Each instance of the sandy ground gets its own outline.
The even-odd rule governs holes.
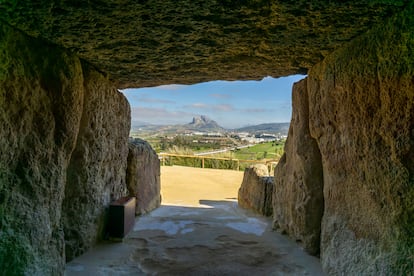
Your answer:
[[[228,200],[232,199],[237,200],[238,191],[243,179],[243,172],[239,171],[211,169],[204,169],[176,166],[163,166],[161,169],[161,191],[163,204],[177,204],[187,206],[198,206],[200,200]]]
[[[237,193],[244,173],[232,171],[188,168],[184,167],[162,167],[162,186],[163,206],[147,215],[137,218],[133,231],[121,242],[105,242],[66,265],[66,275],[260,275],[323,275],[318,259],[308,255],[294,243],[283,236],[271,231],[271,220],[240,209],[237,204]]]

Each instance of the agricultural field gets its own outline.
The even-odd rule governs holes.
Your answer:
[[[238,149],[232,152],[232,158],[243,160],[255,160],[272,159],[276,159],[276,160],[280,159],[283,154],[285,141],[275,141],[271,142],[268,142],[257,144],[251,147],[246,148]]]
[[[245,147],[238,141],[230,137],[211,137],[193,136],[191,137],[178,135],[173,137],[148,137],[147,140],[159,155],[162,152],[170,155],[163,157],[162,164],[167,166],[176,165],[194,167],[219,169],[242,170],[258,161],[264,162],[271,161],[276,161],[276,163],[272,162],[273,166],[268,163],[272,168],[283,155],[284,150],[285,140],[277,141],[265,142]],[[195,156],[198,153],[216,151],[221,150],[225,152]]]
[[[220,153],[212,155],[207,155],[211,157],[229,158],[243,160],[279,160],[283,154],[284,150],[285,141],[283,140],[281,141],[266,142],[262,143],[253,145],[249,147],[234,150],[223,153]]]
[[[163,165],[180,165],[184,166],[220,169],[243,170],[252,164],[256,163],[255,161],[265,162],[268,161],[276,161],[274,162],[268,163],[270,172],[272,170],[277,162],[283,154],[283,152],[285,141],[276,141],[272,142],[268,142],[254,145],[248,148],[244,148],[231,151],[200,156],[193,156],[193,152],[183,149],[182,148],[170,153],[180,155],[187,155],[187,157],[181,156],[164,156]]]
[[[212,137],[194,136],[176,135],[174,136],[163,136],[149,137],[141,136],[140,138],[145,140],[150,143],[153,148],[157,153],[164,152],[168,152],[180,154],[179,151],[183,151],[181,154],[185,154],[203,152],[238,146],[242,143],[228,136],[222,137]]]

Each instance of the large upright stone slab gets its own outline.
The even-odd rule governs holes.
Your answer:
[[[59,275],[63,273],[64,263],[64,236],[61,221],[61,210],[66,180],[66,172],[76,140],[82,114],[84,89],[81,63],[77,57],[41,40],[30,38],[4,24],[0,24],[0,275]]]
[[[413,2],[404,13],[385,22],[331,55],[323,62],[312,68],[309,74],[308,86],[310,107],[310,127],[312,136],[317,140],[321,152],[323,165],[325,208],[322,225],[321,258],[324,268],[329,275],[409,275],[413,270],[414,242],[414,50],[414,13]]]
[[[127,173],[127,185],[130,196],[136,197],[136,215],[144,214],[160,206],[161,202],[161,196],[160,192],[161,188],[160,177],[160,162],[158,156],[149,143],[141,139],[134,139],[129,144],[128,164]]]
[[[245,169],[244,174],[243,180],[238,192],[238,205],[246,209],[249,209],[255,212],[265,216],[271,216],[273,209],[272,205],[273,189],[273,177],[269,176],[269,172],[267,166],[263,164],[256,164],[252,165]]]
[[[321,157],[317,143],[310,135],[309,126],[309,106],[307,88],[307,78],[294,84],[292,94],[292,118],[287,140],[285,146],[285,152],[275,169],[273,203],[273,214],[274,222],[273,227],[279,231],[286,234],[298,242],[311,254],[315,255],[319,253],[321,222],[324,208],[323,191],[323,178]]]
[[[63,218],[66,248],[66,259],[70,260],[84,252],[104,237],[107,213],[107,208],[110,202],[127,194],[126,177],[128,150],[128,139],[130,127],[130,108],[126,99],[104,76],[83,62],[84,88],[85,93],[84,100],[84,107],[77,142],[68,167],[67,178],[63,208]]]
[[[94,244],[104,234],[105,210],[110,201],[126,194],[125,176],[128,151],[128,137],[130,125],[129,105],[124,97],[96,70],[64,50],[38,39],[30,38],[2,23],[0,27],[0,118],[2,123],[0,129],[0,272],[8,275],[63,275],[65,259],[65,241],[67,259],[78,255]]]

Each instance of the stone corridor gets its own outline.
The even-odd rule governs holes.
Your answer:
[[[258,216],[238,207],[236,197],[241,182],[237,182],[239,172],[178,167],[162,167],[162,182],[163,206],[147,215],[137,218],[134,228],[122,242],[107,242],[96,247],[87,253],[75,259],[66,265],[66,275],[261,275],[323,275],[318,259],[307,254],[293,242],[271,230],[271,219]],[[211,175],[210,184],[204,185],[203,180],[207,175]],[[188,200],[184,199],[187,193],[192,193]],[[198,203],[194,202],[195,196],[199,198]],[[198,179],[195,186],[193,179]]]

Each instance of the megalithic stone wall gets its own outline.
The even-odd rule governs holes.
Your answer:
[[[104,76],[75,56],[56,46],[27,36],[4,24],[0,24],[0,228],[0,275],[63,275],[65,261],[65,245],[68,260],[80,254],[97,242],[104,235],[105,210],[111,200],[127,193],[125,181],[130,123],[130,109],[126,100]]]
[[[135,139],[129,143],[128,165],[127,174],[127,185],[130,196],[136,197],[136,215],[144,214],[160,206],[161,202],[161,196],[160,192],[161,188],[160,177],[160,162],[158,156],[147,141],[139,139]]]
[[[246,209],[249,209],[255,212],[265,216],[271,216],[273,210],[272,206],[273,186],[273,177],[269,176],[269,172],[267,166],[263,164],[255,164],[245,169],[244,174],[243,180],[238,192],[238,205]]]
[[[308,84],[310,111],[310,129],[320,148],[323,166],[325,207],[322,225],[321,248],[321,259],[325,271],[332,275],[411,275],[414,270],[414,77],[414,2],[410,4],[407,10],[378,26],[327,57],[323,62],[313,67],[308,76]]]
[[[273,216],[274,220],[273,227],[280,232],[285,233],[293,239],[300,243],[309,253],[315,255],[319,253],[321,222],[324,208],[323,191],[323,178],[321,158],[318,146],[315,139],[310,136],[309,125],[309,106],[307,88],[307,78],[294,84],[292,94],[292,118],[287,140],[285,146],[285,152],[275,169],[275,180],[273,199]]]
[[[128,148],[128,139],[130,128],[130,107],[125,97],[103,76],[87,64],[83,63],[84,89],[84,106],[76,146],[71,157],[67,172],[67,180],[65,188],[65,198],[63,202],[63,222],[65,237],[66,259],[70,260],[83,253],[98,241],[104,238],[105,232],[107,209],[109,203],[127,194],[126,179]]]
[[[74,56],[63,51],[55,46],[36,39],[30,38],[4,24],[0,24],[0,182],[0,275],[62,275],[65,262],[64,255],[64,234],[61,222],[63,200],[65,191],[66,173],[76,141],[82,115],[84,94],[84,87],[81,61]]]

